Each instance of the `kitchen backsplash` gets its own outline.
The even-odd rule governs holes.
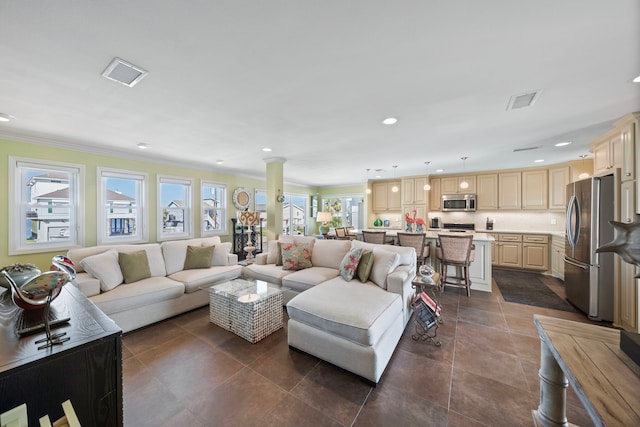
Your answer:
[[[499,231],[503,230],[508,231],[565,232],[565,212],[529,212],[523,211],[515,212],[493,211],[495,212],[483,211],[481,212],[431,212],[429,215],[429,220],[434,217],[440,217],[441,223],[445,222],[450,223],[474,223],[476,229],[485,230],[486,226],[487,218],[493,219],[494,224],[493,231]]]

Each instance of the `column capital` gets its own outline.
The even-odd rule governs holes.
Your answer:
[[[263,159],[265,163],[279,163],[284,164],[286,161],[287,160],[283,157],[268,157],[270,158],[265,158]]]

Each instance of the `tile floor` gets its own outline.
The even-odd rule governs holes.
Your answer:
[[[437,330],[442,347],[412,340],[413,326],[410,322],[378,386],[373,388],[352,374],[311,356],[288,349],[286,327],[254,345],[210,323],[206,307],[126,335],[123,340],[124,390],[124,426],[466,426],[532,426],[531,410],[537,408],[539,396],[538,374],[540,345],[532,319],[534,313],[588,322],[584,315],[505,302],[494,283],[493,293],[473,292],[470,299],[456,289],[447,289],[442,298],[444,324]],[[593,425],[574,393],[569,389],[567,410],[569,422],[584,426]]]

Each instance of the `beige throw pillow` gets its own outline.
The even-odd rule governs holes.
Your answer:
[[[386,290],[387,288],[386,278],[399,264],[400,257],[399,254],[389,251],[383,250],[376,250],[373,252],[374,260],[369,279],[380,287]]]
[[[118,254],[116,250],[112,249],[105,252],[87,257],[81,260],[80,263],[83,269],[94,277],[100,280],[100,287],[101,291],[106,292],[112,290],[123,282],[123,277],[118,260]]]

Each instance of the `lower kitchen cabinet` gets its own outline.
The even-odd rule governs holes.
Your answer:
[[[549,271],[549,235],[527,234],[501,233],[494,233],[493,235],[496,240],[494,244],[497,254],[492,260],[493,265],[498,266],[523,269],[545,271]]]
[[[635,279],[636,269],[635,265],[629,264],[621,260],[620,261],[621,282],[619,304],[620,316],[620,326],[624,329],[631,332],[639,333],[638,314],[638,279]]]

